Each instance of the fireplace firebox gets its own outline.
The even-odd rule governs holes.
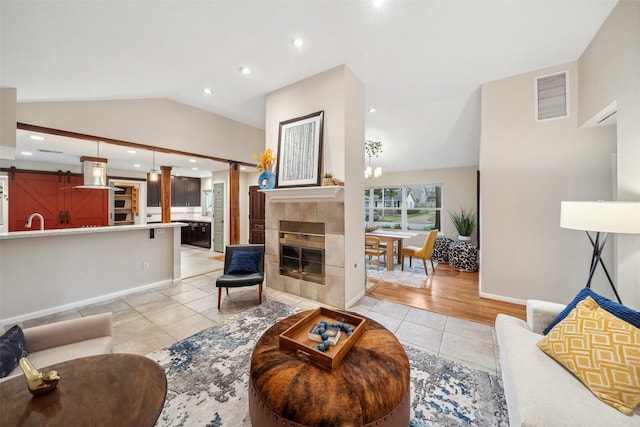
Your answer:
[[[280,274],[291,277],[317,283],[324,284],[325,271],[324,264],[324,237],[325,233],[324,228],[324,223],[292,221],[280,221],[280,229],[279,233],[280,237]]]

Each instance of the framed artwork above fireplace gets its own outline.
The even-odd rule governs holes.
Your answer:
[[[323,131],[323,110],[308,115],[280,122],[279,126],[278,151],[276,173],[276,187],[281,188],[286,187],[319,186],[321,181]]]

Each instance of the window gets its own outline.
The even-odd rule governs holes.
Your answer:
[[[377,187],[365,189],[365,223],[377,225],[383,228],[419,231],[429,231],[433,229],[440,229],[440,218],[442,206],[442,185],[418,185],[414,186],[388,187]]]

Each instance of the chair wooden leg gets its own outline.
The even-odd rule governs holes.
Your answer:
[[[218,310],[220,310],[221,300],[222,289],[220,286],[218,289]],[[228,288],[227,289],[228,291]]]
[[[402,254],[401,257],[401,270],[404,271],[404,254]]]
[[[431,257],[430,260],[432,267],[433,273],[435,273],[435,267],[433,263],[433,259]]]
[[[262,297],[263,285],[261,282],[259,285],[259,306],[262,302]]]
[[[229,290],[228,289],[230,288],[226,288],[225,287],[227,296],[229,294]]]
[[[425,271],[425,273],[428,277],[428,272],[427,268],[426,259],[423,258],[423,263]]]

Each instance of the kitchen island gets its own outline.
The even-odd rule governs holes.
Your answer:
[[[0,233],[0,322],[8,324],[114,298],[138,291],[181,281],[181,256],[180,247],[182,223],[163,223],[155,224],[111,226]]]

